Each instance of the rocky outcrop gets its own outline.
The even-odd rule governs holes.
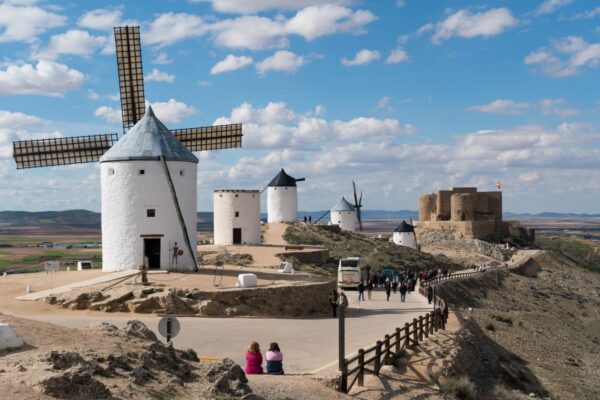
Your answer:
[[[328,294],[330,290],[335,288],[335,281],[328,282],[300,283],[283,286],[248,288],[206,292],[198,290],[172,289],[165,291],[149,288],[142,290],[123,291],[123,289],[108,290],[104,292],[100,301],[90,303],[91,296],[81,293],[73,295],[65,294],[55,299],[54,303],[70,309],[82,309],[86,306],[91,310],[110,312],[121,311],[139,313],[164,313],[186,315],[227,317],[253,315],[272,315],[292,317],[303,317],[325,315],[329,312]],[[102,330],[115,331],[109,326],[101,326]]]
[[[248,385],[248,381],[244,372],[240,366],[227,357],[214,365],[208,372],[206,376],[207,378],[213,385],[210,391],[216,395],[225,395],[237,397],[245,396],[251,393],[252,391]]]

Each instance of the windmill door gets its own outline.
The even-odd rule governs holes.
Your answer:
[[[233,228],[233,244],[242,244],[242,229],[240,228]]]
[[[156,238],[144,238],[144,255],[148,260],[148,269],[159,269],[160,267],[161,254],[160,249],[161,248],[160,243],[160,239]]]

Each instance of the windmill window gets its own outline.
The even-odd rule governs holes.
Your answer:
[[[185,170],[180,170],[179,172],[180,176],[185,176]]]
[[[239,217],[239,213],[237,210],[235,213],[235,217]]]
[[[138,171],[139,175],[144,175],[145,174],[145,170],[143,169],[141,169]]]
[[[238,197],[240,196],[237,194],[235,194],[236,199]]]
[[[147,209],[147,217],[155,217],[156,213],[155,209]]]
[[[115,172],[113,168],[109,168],[108,171],[108,175],[114,175]]]

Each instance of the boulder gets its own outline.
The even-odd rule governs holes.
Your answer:
[[[5,323],[0,323],[0,350],[15,349],[22,347],[24,345],[23,341],[16,333],[10,325]]]
[[[145,325],[145,324],[138,320],[128,320],[122,330],[127,336],[136,337],[141,339],[148,340],[156,342],[158,341],[156,334]]]
[[[239,397],[248,395],[253,392],[248,385],[248,381],[244,372],[240,366],[227,357],[214,365],[207,373],[207,378],[213,385],[210,391],[214,394],[222,394]]]
[[[192,309],[180,298],[173,292],[166,293],[166,295],[159,297],[160,307],[165,310],[166,313],[171,314],[184,314],[193,313]]]
[[[155,296],[151,296],[149,297],[143,297],[136,299],[131,300],[127,303],[128,311],[136,313],[151,313],[161,308],[159,299]]]
[[[224,315],[225,311],[225,305],[219,301],[213,300],[203,300],[198,304],[194,307],[197,312],[198,313],[205,316],[220,316]]]
[[[132,299],[134,297],[132,291],[127,291],[117,295],[109,297],[101,301],[93,303],[89,307],[90,310],[95,311],[116,312],[119,311],[128,311],[125,301]]]
[[[56,397],[62,399],[111,399],[112,396],[108,388],[101,382],[97,380],[88,372],[76,372],[68,371],[63,373],[45,378],[38,383],[38,385],[43,393],[49,396]]]

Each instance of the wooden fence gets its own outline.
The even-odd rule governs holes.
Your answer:
[[[355,383],[363,387],[364,373],[370,373],[379,376],[381,366],[391,363],[394,358],[401,356],[404,350],[414,348],[431,334],[445,328],[448,316],[448,310],[445,301],[436,296],[434,300],[434,310],[426,314],[413,319],[412,323],[407,323],[402,327],[397,327],[393,333],[386,335],[383,341],[379,341],[373,346],[366,349],[359,349],[357,355],[344,360],[341,373],[340,391],[348,393]]]

